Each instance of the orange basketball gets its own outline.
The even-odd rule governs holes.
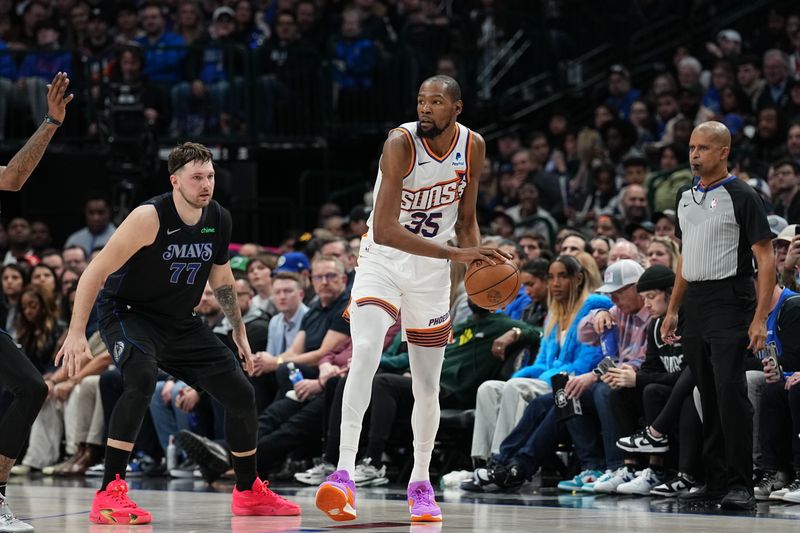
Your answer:
[[[521,286],[521,278],[519,270],[513,263],[509,262],[493,265],[485,261],[475,261],[469,266],[464,280],[466,291],[470,299],[477,305],[488,310],[495,310],[505,307],[515,299]]]

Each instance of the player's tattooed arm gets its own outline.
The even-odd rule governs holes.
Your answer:
[[[43,122],[37,130],[11,160],[7,166],[2,168],[0,173],[1,190],[19,190],[33,171],[40,161],[46,149],[56,130],[57,129],[53,126]]]
[[[218,302],[225,315],[229,320],[234,331],[238,330],[242,325],[242,318],[240,309],[237,302],[235,289],[233,285],[223,285],[215,288],[215,294]]]

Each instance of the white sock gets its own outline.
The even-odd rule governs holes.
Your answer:
[[[380,361],[386,331],[396,322],[386,312],[377,306],[369,305],[361,307],[351,303],[350,310],[350,325],[353,350],[351,365],[344,388],[340,437],[340,454],[337,470],[346,470],[351,477],[355,469],[355,463],[364,415],[371,399],[372,382]]]
[[[439,392],[439,383],[445,348],[441,347],[424,347],[408,344],[414,399],[411,422],[414,436],[414,466],[408,482],[429,481],[429,466],[440,419]]]

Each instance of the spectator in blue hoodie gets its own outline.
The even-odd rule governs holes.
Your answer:
[[[372,88],[374,83],[374,75],[378,61],[378,51],[374,42],[362,36],[361,15],[359,11],[354,9],[346,9],[342,14],[341,30],[334,40],[331,53],[331,59],[334,69],[334,79],[336,88],[338,92],[339,107],[358,109],[363,107],[363,102],[357,102],[365,92]]]
[[[35,31],[37,50],[27,53],[22,60],[19,70],[18,86],[25,95],[32,114],[33,123],[38,124],[44,117],[48,109],[47,100],[47,85],[51,80],[54,72],[72,72],[72,53],[61,48],[60,41],[60,30],[57,24],[51,20],[45,20],[37,25]]]
[[[139,10],[140,23],[145,32],[144,35],[135,40],[145,48],[144,74],[150,81],[167,89],[176,83],[183,80],[183,62],[186,54],[184,38],[166,30],[166,24],[161,4],[157,2],[145,2],[140,5]]]
[[[612,305],[611,299],[601,296],[590,295],[590,286],[584,268],[574,256],[562,255],[551,262],[548,268],[548,316],[538,355],[534,363],[517,371],[509,382],[495,381],[486,381],[478,389],[471,456],[478,461],[482,461],[497,453],[501,444],[518,422],[526,405],[535,398],[551,392],[550,378],[561,371],[579,375],[590,371],[600,359],[600,347],[581,344],[578,337],[578,323],[593,310],[608,310]],[[503,353],[506,346],[497,342],[493,349]]]

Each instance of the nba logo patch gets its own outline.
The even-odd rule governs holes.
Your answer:
[[[717,200],[715,197],[710,204],[709,208],[711,209],[715,209],[717,205]]]
[[[122,341],[116,341],[113,351],[113,357],[115,362],[119,363],[121,356],[124,351],[125,347],[125,343]]]

